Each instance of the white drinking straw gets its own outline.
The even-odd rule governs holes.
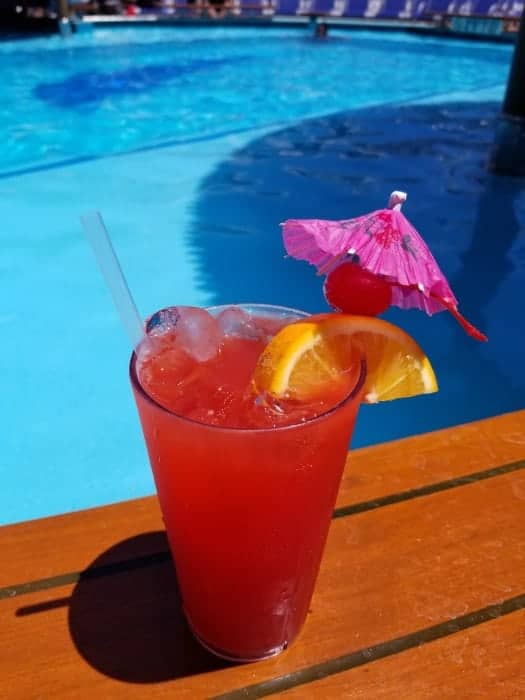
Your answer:
[[[81,216],[81,222],[104,278],[111,293],[114,303],[122,321],[134,350],[145,336],[144,325],[141,319],[118,260],[100,212],[90,212]]]

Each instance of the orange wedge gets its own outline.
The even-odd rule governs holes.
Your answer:
[[[436,392],[438,387],[434,371],[428,358],[416,342],[406,333],[395,325],[375,317],[355,316],[339,313],[327,313],[307,318],[284,327],[273,338],[260,356],[253,378],[254,388],[260,392],[266,392],[275,397],[304,401],[317,398],[351,373],[356,376],[356,369],[363,358],[366,363],[366,376],[363,402],[372,403]]]

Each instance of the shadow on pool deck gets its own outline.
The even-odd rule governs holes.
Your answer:
[[[401,434],[434,429],[523,407],[525,375],[520,358],[525,355],[525,322],[519,302],[525,283],[525,181],[490,174],[486,167],[492,145],[499,104],[466,102],[428,105],[386,106],[312,119],[255,140],[230,156],[203,182],[195,205],[193,226],[189,238],[199,264],[202,286],[216,292],[215,302],[256,301],[289,305],[312,311],[326,309],[319,279],[309,265],[285,258],[278,224],[287,218],[349,218],[386,205],[389,193],[395,189],[407,190],[409,197],[403,211],[425,238],[452,285],[464,314],[489,335],[490,343],[481,345],[466,336],[446,312],[429,319],[422,312],[390,310],[386,317],[403,325],[427,349],[442,383],[439,395],[404,402],[402,416],[398,406],[383,405],[361,413],[360,422],[370,422],[360,444],[394,438]]]

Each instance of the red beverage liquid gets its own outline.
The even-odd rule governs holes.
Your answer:
[[[252,337],[230,336],[222,339],[219,354],[203,362],[183,356],[177,350],[177,330],[154,342],[145,359],[131,358],[131,382],[138,408],[180,586],[185,614],[195,635],[210,650],[226,658],[245,661],[263,658],[281,651],[295,638],[305,620],[317,575],[360,399],[359,380],[343,401],[335,395],[313,406],[271,406],[255,396],[249,382],[257,360],[271,333],[294,318],[291,310],[283,320],[283,310],[260,306],[252,319],[259,332]]]

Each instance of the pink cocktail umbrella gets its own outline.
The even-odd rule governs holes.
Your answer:
[[[295,258],[307,261],[315,266],[320,274],[328,274],[343,261],[351,260],[361,267],[389,284],[391,288],[391,303],[404,309],[418,308],[430,315],[447,309],[471,336],[479,340],[487,340],[486,336],[479,331],[462,316],[457,309],[458,303],[445,277],[421,236],[401,212],[401,205],[406,199],[406,193],[396,191],[391,194],[388,207],[353,219],[338,221],[312,219],[308,220],[289,219],[283,225],[283,239],[287,253]]]

